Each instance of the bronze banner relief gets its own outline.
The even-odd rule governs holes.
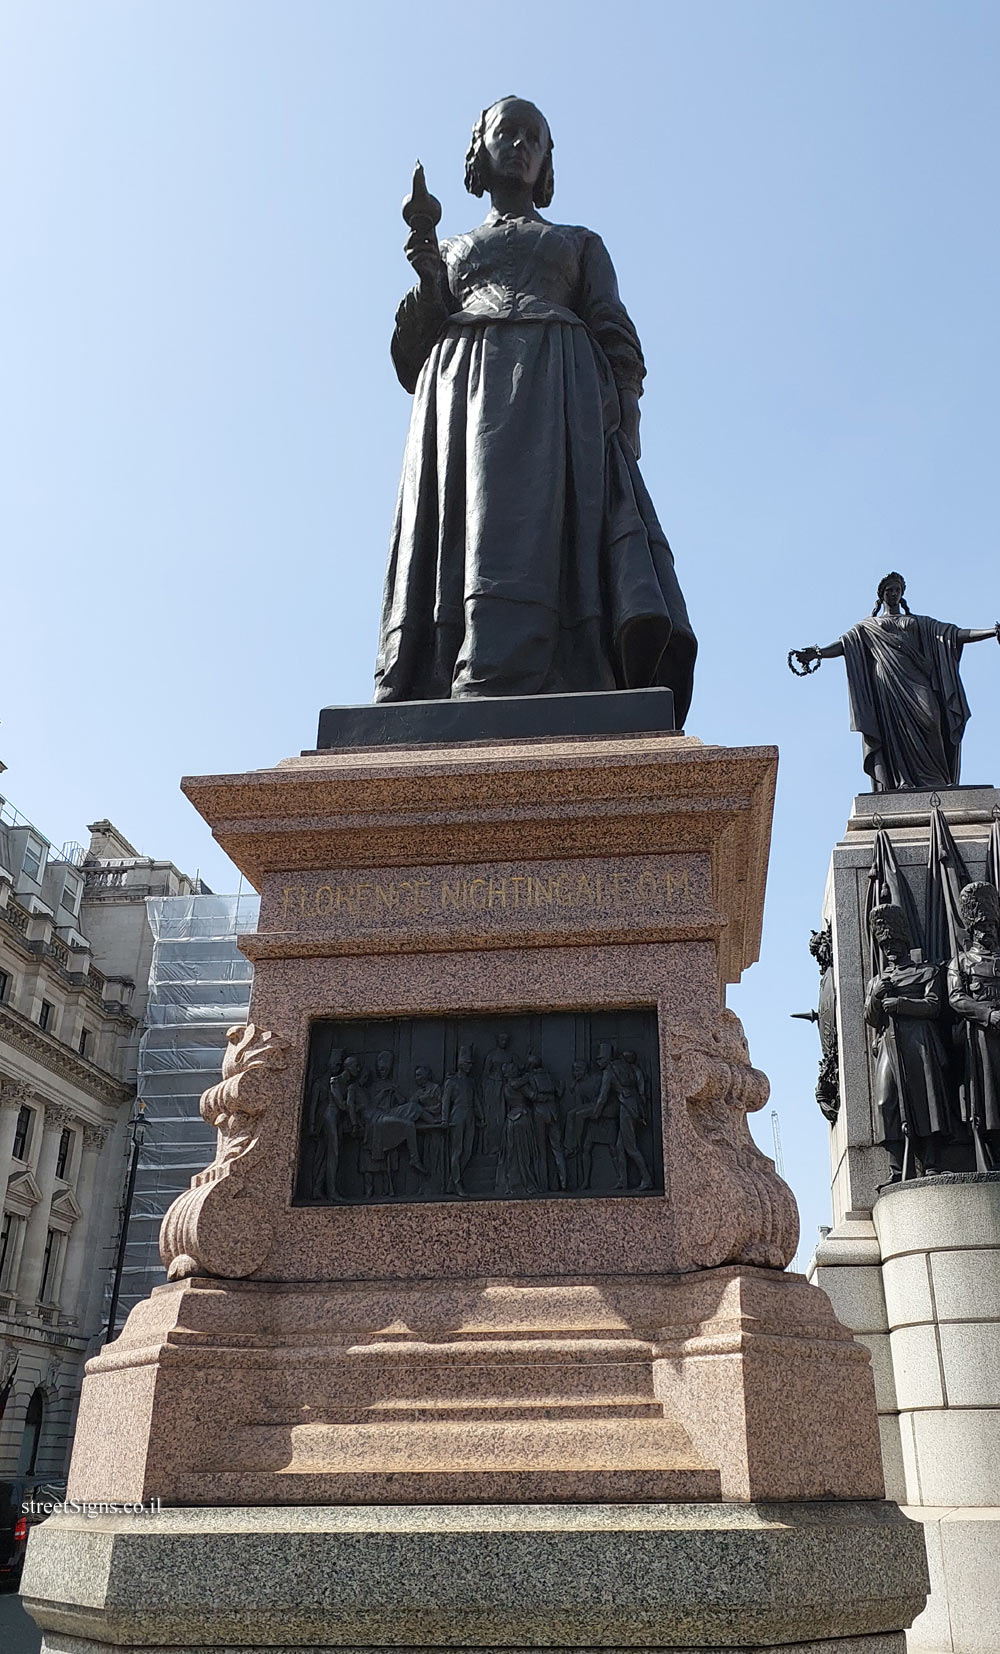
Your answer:
[[[295,1198],[299,1203],[342,1204],[663,1193],[657,1022],[653,1009],[621,1011],[317,1022],[313,1025],[303,1107],[300,1159]]]

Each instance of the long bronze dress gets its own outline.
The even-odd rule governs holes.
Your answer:
[[[392,354],[401,383],[415,394],[388,563],[375,700],[515,695],[664,685],[674,689],[678,727],[689,705],[696,645],[668,546],[621,425],[619,391],[640,392],[645,370],[638,338],[619,297],[614,269],[600,238],[585,228],[550,224],[537,216],[509,219],[492,211],[480,228],[441,244],[448,282],[428,295],[416,287],[398,311]]]
[[[950,787],[958,784],[962,735],[970,714],[958,671],[962,652],[958,627],[923,615],[885,614],[863,619],[843,636],[853,729],[863,735],[865,771],[872,777],[874,791]]]

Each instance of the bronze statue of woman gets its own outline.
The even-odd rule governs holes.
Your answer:
[[[852,728],[863,735],[864,765],[876,792],[951,787],[959,782],[961,741],[970,712],[958,672],[963,645],[991,638],[1000,639],[1000,625],[982,629],[965,629],[911,612],[905,601],[905,580],[895,570],[881,580],[873,613],[856,624],[835,643],[792,651],[788,665],[796,658],[804,672],[826,658],[844,657],[848,679]]]
[[[492,207],[480,227],[437,245],[433,230],[438,204],[406,247],[420,281],[399,307],[391,351],[398,376],[414,398],[388,566],[376,680],[376,701],[505,696],[656,686],[673,688],[678,728],[688,708],[696,647],[670,550],[638,470],[639,401],[645,370],[637,334],[619,298],[614,268],[600,238],[586,228],[550,223],[537,210],[550,204],[554,186],[551,134],[545,118],[533,104],[508,96],[484,111],[474,129],[466,165],[466,188],[477,197],[489,193]]]

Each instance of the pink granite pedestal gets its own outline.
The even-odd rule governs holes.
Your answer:
[[[849,1501],[885,1508],[870,1358],[837,1321],[824,1293],[785,1271],[798,1239],[794,1198],[752,1141],[746,1117],[769,1096],[724,991],[758,955],[776,763],[773,749],[715,749],[685,736],[640,736],[311,754],[253,774],[190,779],[183,787],[261,897],[260,929],[240,943],[256,965],[250,1028],[234,1037],[221,1084],[205,1095],[202,1111],[220,1128],[217,1158],[167,1214],[160,1244],[170,1276],[87,1369],[70,1477],[72,1499],[200,1507],[650,1506]],[[654,1010],[659,1034],[662,1195],[305,1205],[294,1200],[310,1029],[316,1020],[627,1009]],[[864,1627],[841,1585],[844,1649],[860,1627],[896,1642],[895,1619]]]

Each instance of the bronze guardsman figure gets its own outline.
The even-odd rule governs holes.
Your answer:
[[[1000,642],[1000,622],[986,629],[965,629],[911,612],[905,600],[905,580],[893,571],[880,582],[873,614],[864,618],[834,643],[791,651],[787,663],[798,676],[816,670],[821,660],[843,656],[847,670],[852,728],[863,736],[864,764],[875,792],[951,788],[959,783],[961,742],[970,713],[958,669],[964,645],[993,638]]]
[[[963,1118],[970,1127],[974,1138],[977,1170],[994,1170],[1000,1162],[1000,892],[991,884],[978,882],[967,885],[960,894],[960,912],[969,930],[968,944],[951,960],[948,970],[948,994],[951,1007],[959,1021],[964,1061],[960,1095]]]
[[[916,1176],[916,1160],[926,1174],[939,1170],[940,1149],[951,1133],[947,1083],[947,1059],[939,1024],[943,999],[942,966],[915,961],[906,915],[900,907],[889,904],[874,908],[870,917],[871,933],[883,956],[883,969],[868,985],[864,1013],[865,1020],[874,1031],[875,1097],[882,1119],[882,1144],[889,1154],[892,1183]]]
[[[681,727],[689,703],[696,646],[668,544],[639,471],[639,402],[646,370],[636,331],[620,299],[613,265],[599,236],[584,227],[554,223],[540,215],[554,191],[553,141],[545,116],[530,102],[508,96],[481,113],[466,158],[466,187],[473,196],[490,195],[491,209],[479,227],[438,244],[439,203],[428,194],[419,165],[403,214],[411,233],[404,250],[419,279],[398,309],[391,353],[399,380],[414,398],[389,558],[376,677],[375,701],[491,697],[659,686],[674,690],[676,726]]]

